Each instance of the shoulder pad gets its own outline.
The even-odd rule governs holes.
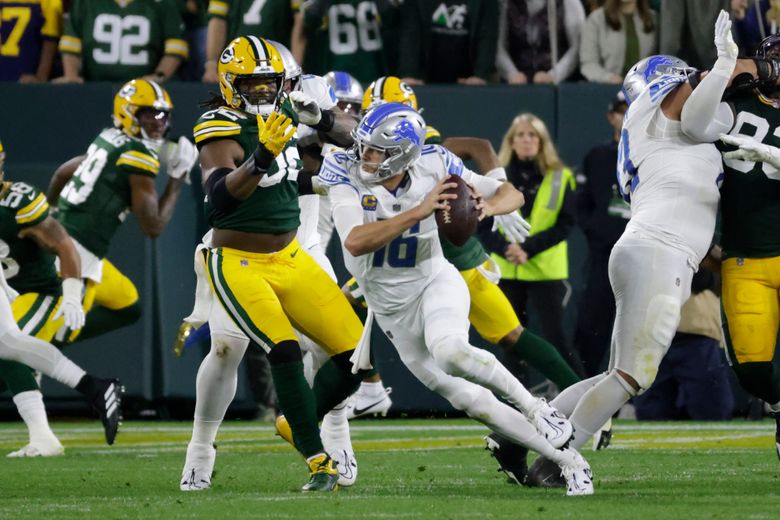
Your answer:
[[[425,141],[423,142],[426,144],[441,144],[442,140],[442,136],[438,130],[431,126],[427,126],[426,129]]]
[[[157,154],[148,148],[142,143],[136,140],[132,140],[129,145],[124,147],[116,162],[116,166],[121,166],[128,167],[132,170],[136,170],[146,174],[156,175],[159,171],[160,165]]]
[[[324,185],[333,186],[341,184],[346,184],[356,189],[352,180],[349,175],[348,170],[349,165],[353,162],[352,158],[346,153],[342,151],[330,153],[325,156],[321,167],[318,176]]]
[[[436,144],[434,145],[425,145],[422,150],[421,155],[422,158],[438,156],[444,164],[445,170],[447,175],[452,175],[461,176],[463,172],[464,166],[462,160],[443,146]]]
[[[10,201],[9,207],[16,208],[15,220],[17,224],[27,226],[33,225],[45,219],[48,215],[49,206],[45,195],[32,186],[23,182],[14,182],[4,200],[14,198],[16,199]]]

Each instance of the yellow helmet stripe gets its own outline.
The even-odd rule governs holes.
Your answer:
[[[15,217],[17,224],[23,224],[33,222],[43,214],[49,207],[46,198],[41,192],[31,203],[18,211]]]

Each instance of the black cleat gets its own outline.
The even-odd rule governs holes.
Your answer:
[[[121,419],[121,397],[124,391],[118,379],[101,379],[95,378],[95,383],[92,395],[88,398],[93,409],[98,415],[103,425],[107,444],[112,445],[117,434]]]
[[[566,479],[562,476],[561,468],[553,461],[540,455],[534,462],[529,469],[525,484],[530,487],[559,488],[567,487]]]
[[[526,460],[528,453],[528,449],[496,433],[492,433],[484,438],[486,442],[486,448],[496,460],[499,465],[499,471],[505,472],[509,482],[519,485],[524,485],[527,474],[528,468]]]

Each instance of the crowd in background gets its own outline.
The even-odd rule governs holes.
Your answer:
[[[580,80],[618,84],[634,62],[654,53],[677,55],[696,68],[707,68],[715,61],[711,30],[720,8],[730,11],[735,22],[734,33],[743,54],[750,54],[765,35],[774,33],[780,20],[780,2],[774,0],[309,0],[68,0],[0,0],[0,81],[75,83],[86,81],[125,81],[142,75],[160,81],[173,80],[217,82],[216,63],[227,42],[240,35],[254,34],[288,45],[307,73],[323,74],[331,70],[347,71],[365,85],[381,75],[396,75],[410,84],[445,83],[476,85],[499,82],[513,84],[551,84]]]

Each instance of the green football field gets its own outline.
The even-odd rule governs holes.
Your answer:
[[[565,497],[565,491],[522,488],[508,484],[483,446],[484,427],[469,420],[372,420],[353,423],[353,439],[359,462],[358,484],[329,495],[306,495],[297,490],[308,479],[303,461],[274,433],[269,423],[233,421],[224,425],[218,439],[218,456],[212,490],[185,494],[177,489],[190,429],[189,423],[126,422],[114,447],[102,445],[102,432],[95,422],[70,423],[56,422],[52,426],[66,447],[66,456],[46,459],[1,459],[0,519],[58,518],[202,518],[238,520],[244,518],[369,519],[373,518],[434,519],[544,518],[655,519],[780,519],[780,463],[774,453],[774,422],[688,423],[658,423],[616,422],[613,446],[601,452],[583,451],[594,471],[596,494],[590,497]],[[26,433],[21,424],[0,424],[0,451],[6,453],[26,443]]]

